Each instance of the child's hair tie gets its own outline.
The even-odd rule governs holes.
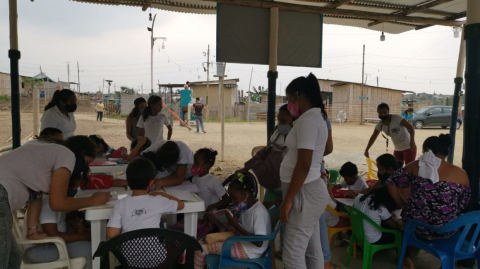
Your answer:
[[[237,175],[239,182],[244,183],[244,175],[242,173],[238,173]]]

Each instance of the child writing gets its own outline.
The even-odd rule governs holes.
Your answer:
[[[210,174],[210,169],[215,163],[218,152],[211,149],[203,148],[197,151],[194,156],[194,163],[191,171],[194,176],[192,179],[192,183],[196,185],[200,190],[198,196],[205,202],[206,212],[211,211],[220,207],[226,206],[229,204],[230,200],[224,188],[216,177]]]
[[[129,164],[126,172],[128,185],[133,191],[132,195],[120,200],[116,203],[110,219],[107,225],[107,237],[112,238],[122,233],[141,229],[152,228],[160,228],[161,216],[166,213],[173,213],[184,208],[184,202],[168,194],[159,192],[149,195],[149,192],[156,174],[156,170],[154,164],[146,158],[138,158]]]
[[[362,212],[380,226],[386,226],[386,228],[395,229],[400,229],[400,228],[396,221],[392,218],[391,211],[395,210],[396,206],[395,200],[390,195],[386,186],[374,190],[367,194],[363,195],[358,195],[355,199],[353,207]],[[390,233],[382,232],[376,229],[370,224],[364,221],[364,230],[366,239],[369,243],[381,245],[393,243],[395,239],[394,234]]]
[[[164,140],[163,133],[163,124],[167,127],[168,131],[167,140],[170,140],[172,135],[173,130],[169,121],[165,115],[160,113],[163,107],[161,97],[153,95],[148,99],[148,106],[144,109],[143,114],[139,119],[137,125],[140,128],[139,133],[140,136],[144,136],[150,139],[151,143],[154,144]]]
[[[358,175],[358,169],[356,165],[351,162],[346,162],[348,163],[343,164],[340,170],[340,174],[344,179],[344,181],[339,184],[335,185],[334,188],[346,188],[351,191],[360,191],[368,188],[368,186],[362,176]]]
[[[96,149],[96,157],[98,158],[102,157],[106,157],[106,158],[110,157],[114,150],[114,149],[109,146],[105,141],[102,136],[98,135],[90,135],[89,138],[93,140],[97,146]]]
[[[228,193],[234,206],[234,211],[240,214],[240,218],[226,214],[229,223],[241,236],[269,235],[271,232],[271,223],[269,214],[266,208],[261,202],[254,198],[252,192],[254,188],[254,180],[253,176],[238,173],[231,183],[228,189]],[[238,242],[233,245],[231,251],[232,257],[239,259],[252,259],[259,258],[265,251],[268,246],[268,241],[266,242]],[[221,254],[223,242],[219,242],[208,245],[203,240],[199,240],[202,245],[203,253],[197,251],[195,254],[195,269],[203,269],[205,264],[205,255],[210,254]]]

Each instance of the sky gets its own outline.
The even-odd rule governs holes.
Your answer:
[[[18,1],[20,62],[20,75],[33,76],[40,73],[40,64],[44,73],[54,80],[68,81],[67,62],[70,66],[70,81],[78,82],[79,74],[82,92],[96,92],[102,87],[103,79],[113,80],[112,87],[128,86],[144,92],[150,92],[150,33],[146,29],[152,25],[148,19],[149,11],[143,12],[140,7],[129,7],[86,4],[62,0],[51,1],[41,0],[29,1]],[[362,82],[362,46],[366,46],[365,64],[366,84],[376,85],[378,77],[379,86],[417,92],[449,94],[453,93],[460,38],[454,38],[451,27],[435,26],[419,31],[411,31],[398,35],[386,34],[386,42],[381,42],[379,32],[359,28],[325,24],[324,28],[323,45],[323,68],[278,67],[277,94],[284,94],[287,84],[298,76],[306,76],[310,72],[323,79]],[[157,14],[154,30],[154,37],[166,37],[165,49],[161,49],[162,42],[157,40],[154,49],[154,84],[182,84],[188,81],[204,81],[208,78],[201,65],[208,60],[204,54],[210,44],[211,61],[215,63],[216,15],[195,15],[152,9],[152,16]],[[226,74],[229,79],[239,78],[239,90],[248,91],[250,85],[267,87],[268,81],[267,77],[268,65],[231,64],[227,63]],[[9,73],[9,26],[8,1],[0,1],[0,53],[0,72]],[[210,79],[214,80],[215,69],[211,69]]]

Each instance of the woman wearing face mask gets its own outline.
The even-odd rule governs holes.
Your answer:
[[[369,159],[369,150],[376,140],[379,134],[383,131],[382,135],[386,140],[387,152],[388,150],[388,140],[387,136],[390,137],[394,145],[394,156],[403,163],[408,164],[415,160],[417,151],[414,136],[415,138],[415,131],[412,125],[407,122],[401,115],[393,115],[389,113],[389,106],[385,103],[381,103],[377,108],[378,116],[381,120],[376,126],[365,151],[365,156]]]
[[[388,179],[395,171],[401,168],[403,164],[399,161],[391,154],[383,154],[376,159],[376,162],[378,170],[377,175],[379,179],[375,184],[368,188],[360,191],[356,191],[354,197],[358,194],[366,194],[375,189],[385,186]]]
[[[280,176],[284,200],[280,210],[280,219],[285,223],[283,257],[285,268],[313,269],[324,268],[324,259],[322,253],[322,247],[319,239],[320,235],[319,220],[325,210],[329,196],[326,184],[321,179],[321,166],[328,138],[328,131],[326,121],[327,116],[320,93],[320,89],[317,78],[312,74],[307,77],[300,77],[292,81],[286,88],[286,92],[290,114],[294,117],[299,117],[296,121],[286,140],[286,145],[289,149],[281,165]]]
[[[77,108],[77,99],[75,94],[73,91],[66,89],[55,92],[49,104],[45,107],[45,111],[42,117],[41,122],[41,132],[46,128],[56,128],[62,131],[64,139],[74,136],[76,128],[76,124],[74,114]]]
[[[104,205],[109,199],[110,193],[96,193],[87,198],[73,198],[66,196],[71,175],[87,170],[86,166],[95,158],[95,143],[85,136],[73,136],[66,141],[67,146],[36,140],[30,142],[19,148],[0,156],[0,239],[0,268],[19,268],[21,261],[21,253],[18,249],[12,235],[12,216],[11,212],[22,208],[28,203],[35,201],[44,193],[49,193],[49,204],[52,210],[66,212],[91,206]],[[34,232],[38,227],[26,227]]]
[[[126,134],[128,139],[132,142],[138,138],[139,129],[140,129],[137,125],[138,122],[147,104],[146,100],[142,97],[140,97],[134,100],[134,107],[129,115],[126,120]]]

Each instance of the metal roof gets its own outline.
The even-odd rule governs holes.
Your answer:
[[[337,80],[336,79],[337,83],[331,85],[332,88],[336,87],[351,84],[362,86],[363,85],[360,83],[344,81],[341,81]],[[363,86],[368,87],[382,89],[390,90],[395,91],[399,91],[405,93],[413,93],[413,91],[409,91],[397,89],[382,87],[378,87],[373,85],[365,84]],[[319,80],[321,80],[320,78]]]
[[[419,30],[433,25],[460,26],[463,22],[458,20],[466,17],[467,0],[276,0],[272,1],[266,0],[143,0],[70,0],[78,2],[107,5],[117,5],[141,7],[145,10],[150,7],[169,11],[199,14],[216,14],[216,4],[220,3],[236,5],[267,8],[277,6],[281,10],[285,10],[324,14],[324,23],[331,24],[358,27],[395,34],[415,29]]]

